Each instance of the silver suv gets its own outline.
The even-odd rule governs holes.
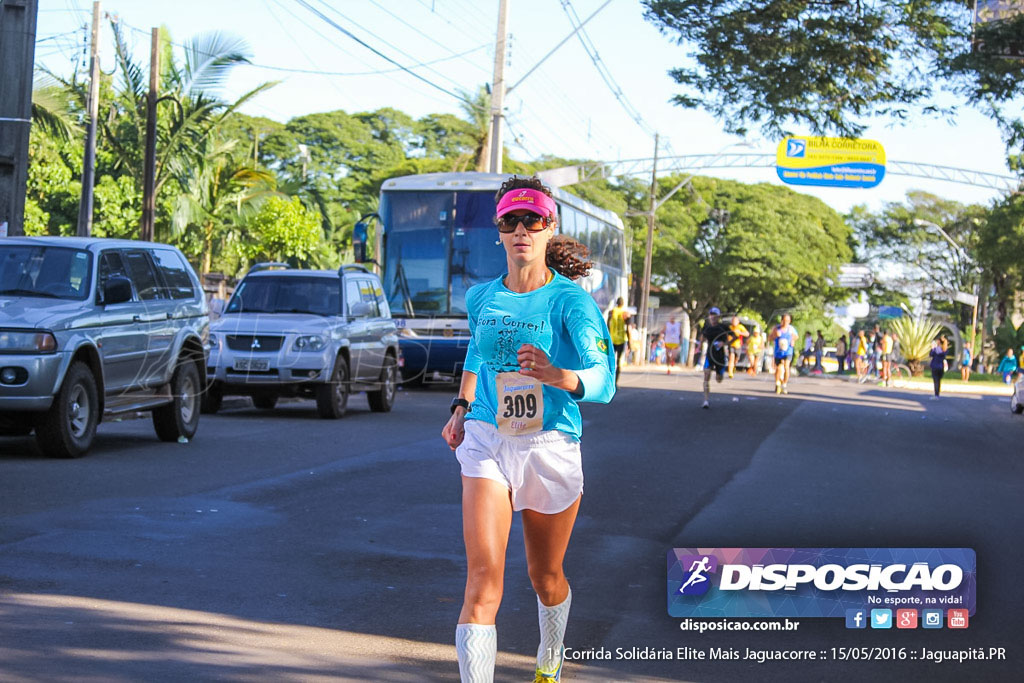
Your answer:
[[[170,246],[146,242],[93,238],[41,237],[0,239],[0,435],[28,435],[33,429],[42,452],[55,457],[79,457],[89,449],[103,415],[143,410],[151,411],[156,434],[166,442],[194,436],[199,420],[199,397],[202,392],[209,321],[205,299],[196,275],[180,251]]]
[[[362,266],[348,265],[334,271],[287,269],[287,264],[269,263],[257,265],[247,273],[229,301],[221,318],[211,326],[211,353],[208,370],[209,391],[203,396],[202,410],[210,414],[219,410],[225,394],[250,395],[257,408],[272,409],[281,395],[315,397],[319,415],[330,420],[344,415],[351,392],[366,391],[370,408],[378,412],[390,412],[396,396],[399,356],[398,337],[378,276]]]

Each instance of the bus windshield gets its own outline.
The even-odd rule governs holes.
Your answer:
[[[383,193],[380,209],[384,230],[384,290],[395,316],[466,315],[465,293],[472,285],[494,279],[506,271],[505,251],[494,244],[497,234],[493,221],[495,203],[492,191],[396,191]]]

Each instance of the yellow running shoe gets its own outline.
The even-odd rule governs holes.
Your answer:
[[[776,382],[775,387],[775,393],[777,394],[781,394],[782,392],[782,386],[780,382]]]
[[[563,645],[560,654],[559,664],[555,671],[550,673],[545,672],[538,668],[535,676],[534,683],[544,683],[559,682],[561,679],[561,673],[564,663],[565,649]]]

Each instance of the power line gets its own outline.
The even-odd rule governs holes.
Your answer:
[[[347,21],[356,27],[398,53],[412,60],[417,61],[417,58],[407,52],[400,47],[389,42],[384,38],[363,26],[348,16],[344,14],[325,0],[316,0],[322,5],[342,19]],[[446,80],[453,84],[457,89],[464,85],[431,67],[426,67],[426,70],[432,72],[441,78]],[[306,4],[306,0],[299,0],[302,4]]]
[[[467,52],[457,55],[449,46],[438,41],[428,34],[403,19],[375,0],[368,0],[373,4],[401,23],[414,31],[436,45],[446,50],[456,57],[461,57],[469,53]],[[487,74],[487,70],[476,62],[469,60],[465,60],[476,68],[482,70]],[[423,64],[435,63],[442,60],[434,60],[434,62],[424,62]],[[477,49],[475,49],[468,52],[473,52]]]
[[[629,101],[622,90],[600,58],[588,35],[584,29],[580,27],[578,37],[586,52],[595,66],[602,79],[622,106],[631,119],[649,135],[654,135],[654,129],[646,123],[639,111]],[[563,8],[572,24],[574,29],[580,26],[580,20],[570,0],[560,0]]]
[[[366,42],[310,4],[307,0],[297,0],[295,1],[326,23],[372,52],[381,58],[397,67],[420,81],[441,92],[448,95],[477,109],[482,109],[477,105],[461,95],[442,86],[411,70]]]
[[[356,72],[340,72],[277,66],[254,63],[245,65],[251,67],[275,71],[328,76],[359,76],[382,75],[402,71],[405,69],[397,68]],[[482,45],[448,57],[444,57],[429,61],[408,65],[409,69],[422,66],[426,66],[464,57],[487,47],[487,45]]]

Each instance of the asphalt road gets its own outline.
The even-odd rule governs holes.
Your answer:
[[[958,663],[833,661],[794,662],[617,660],[568,663],[563,680],[965,680],[1018,680],[1024,640],[1024,507],[1024,417],[1011,416],[1004,397],[964,396],[931,401],[926,393],[889,390],[821,379],[794,379],[789,396],[776,397],[769,380],[741,377],[714,387],[712,410],[701,411],[698,377],[626,373],[613,405],[584,407],[585,494],[566,565],[575,596],[566,644],[578,650],[680,647],[803,650],[864,646],[952,649],[1006,647],[1008,660]],[[391,415],[370,413],[362,397],[353,397],[349,415],[337,423],[317,419],[312,401],[283,404],[271,412],[241,406],[204,418],[191,444],[161,444],[147,419],[104,424],[92,453],[80,460],[56,461],[38,455],[30,439],[0,438],[0,681],[349,680],[456,680],[452,641],[464,582],[458,465],[439,436],[453,389],[403,390]],[[683,632],[666,611],[666,552],[673,547],[971,547],[978,552],[978,610],[966,631],[851,631],[839,619],[804,619],[796,632]],[[517,517],[509,549],[505,599],[499,617],[499,680],[528,680],[537,643],[535,599],[529,585]]]

